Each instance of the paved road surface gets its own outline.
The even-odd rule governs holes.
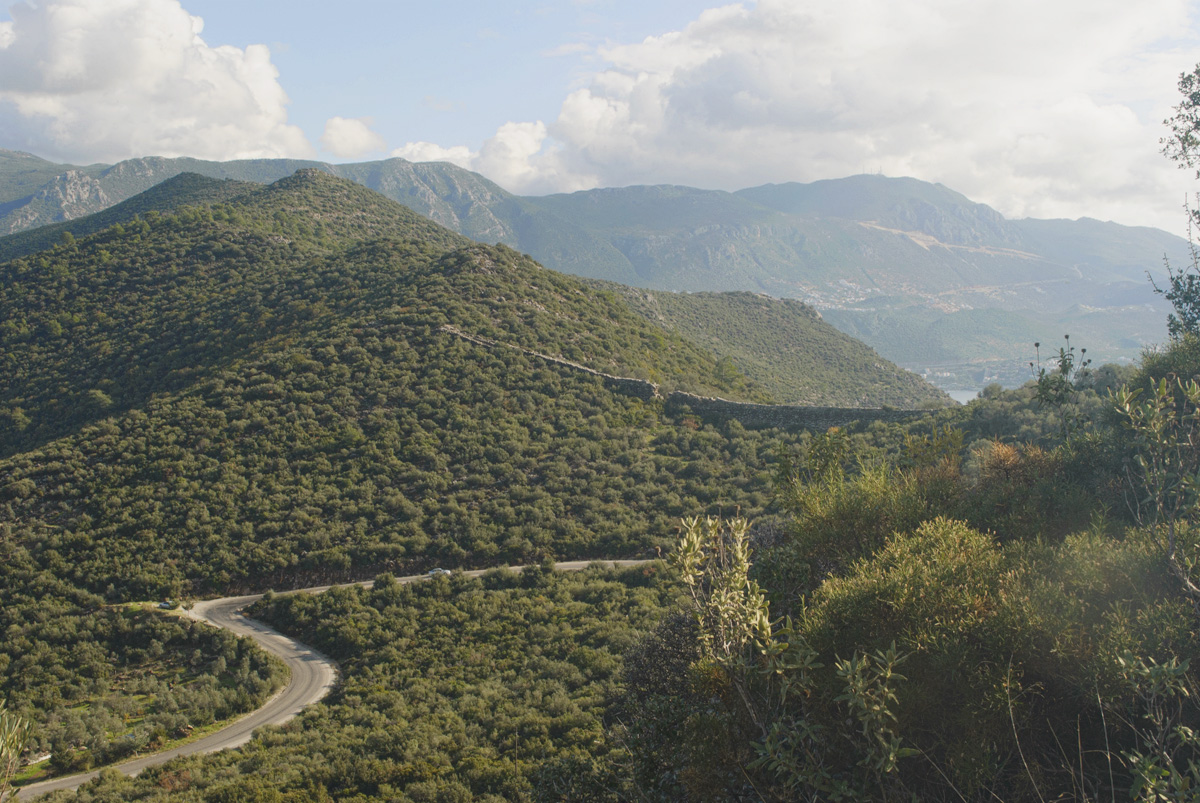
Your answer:
[[[199,602],[187,613],[193,618],[253,639],[264,649],[282,659],[290,671],[289,683],[262,707],[220,730],[189,744],[129,761],[112,767],[128,775],[136,775],[146,768],[160,764],[178,756],[215,752],[240,746],[250,740],[254,730],[261,726],[282,724],[296,716],[306,707],[324,698],[336,684],[338,673],[337,664],[316,650],[284,635],[265,625],[242,614],[243,609],[261,598],[261,593]],[[29,800],[39,795],[58,790],[73,790],[100,774],[98,770],[33,784],[18,791],[17,799]],[[591,565],[594,561],[572,561],[554,564],[558,571],[577,571]],[[648,561],[636,560],[598,561],[617,566],[637,565]],[[335,586],[322,586],[285,593],[321,593]],[[401,584],[425,579],[427,574],[396,578]],[[464,573],[476,577],[483,575],[487,570],[473,570]],[[366,581],[349,585],[372,586],[374,581]],[[514,571],[520,572],[523,567],[508,567]]]

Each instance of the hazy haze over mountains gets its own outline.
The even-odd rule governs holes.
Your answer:
[[[945,187],[909,178],[862,175],[836,180],[768,185],[729,192],[674,186],[633,186],[536,197],[515,196],[481,176],[446,163],[414,163],[399,159],[338,165],[292,160],[248,160],[231,162],[154,158],[76,168],[5,150],[0,155],[0,231],[19,232],[97,212],[184,171],[214,177],[267,183],[308,165],[363,184],[474,240],[507,243],[559,271],[651,289],[692,292],[746,290],[808,301],[839,328],[864,340],[890,359],[950,386],[975,387],[994,379],[1015,385],[1027,376],[1033,341],[1054,342],[1069,332],[1099,360],[1128,360],[1164,337],[1164,304],[1152,291],[1146,272],[1161,276],[1163,256],[1183,265],[1187,257],[1186,241],[1158,230],[1090,220],[1012,220]]]

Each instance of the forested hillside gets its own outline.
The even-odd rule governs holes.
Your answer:
[[[730,192],[675,186],[634,186],[537,197],[515,196],[482,176],[447,163],[411,163],[401,159],[338,165],[281,159],[222,162],[151,157],[83,168],[52,165],[31,155],[0,151],[0,231],[16,232],[78,218],[108,207],[186,171],[218,179],[271,182],[306,167],[356,181],[474,240],[510,245],[558,271],[639,287],[680,292],[748,291],[801,300],[831,313],[827,320],[909,370],[930,371],[944,387],[979,388],[996,377],[1010,387],[1026,380],[1027,344],[1066,331],[1086,335],[1096,358],[1135,361],[1142,347],[1162,340],[1167,307],[1144,280],[1147,273],[1162,279],[1164,255],[1177,266],[1188,262],[1187,240],[1163,231],[1094,220],[1010,220],[944,186],[910,178],[861,175],[804,184],[767,185]]]
[[[127,603],[380,577],[375,589],[348,588],[313,597],[268,596],[253,613],[340,660],[344,674],[337,693],[284,728],[267,728],[243,750],[171,762],[131,780],[112,773],[62,799],[163,801],[788,800],[1186,799],[1197,733],[1194,498],[1199,392],[1174,381],[1200,373],[1197,342],[1188,336],[1134,369],[1090,368],[1070,340],[1030,385],[910,421],[804,433],[712,423],[565,363],[727,398],[767,399],[809,372],[841,377],[856,351],[835,351],[807,372],[789,347],[804,340],[801,311],[750,295],[690,297],[601,288],[547,270],[507,247],[477,245],[365,189],[313,170],[227,200],[137,216],[0,265],[0,389],[5,411],[0,479],[0,697],[32,726],[55,771],[94,765],[166,743],[260,702],[281,680],[277,667],[252,647]],[[401,587],[389,576],[430,569],[663,554],[670,561],[563,577],[537,565],[521,575],[445,576]],[[754,319],[785,335],[773,342]],[[1142,395],[1113,396],[1127,382]]]
[[[620,572],[591,570],[576,576],[529,570],[519,576],[497,571],[477,580],[456,576],[403,587],[383,577],[374,590],[342,589],[316,597],[281,597],[255,608],[254,613],[280,628],[293,629],[343,662],[345,681],[329,702],[308,710],[296,724],[271,732],[239,751],[176,761],[130,780],[114,773],[62,800],[183,801],[237,800],[288,801],[378,800],[429,801],[615,800],[638,792],[626,782],[622,768],[632,760],[629,744],[611,726],[622,691],[623,656],[660,621],[674,593],[658,566]]]
[[[4,521],[23,548],[64,561],[72,581],[116,599],[293,579],[308,573],[346,572],[437,560],[454,563],[645,550],[670,529],[669,520],[693,506],[765,506],[765,466],[774,436],[729,426],[719,433],[650,403],[614,394],[595,376],[560,368],[519,349],[490,348],[460,337],[459,332],[671,387],[752,399],[763,395],[735,371],[717,371],[716,357],[630,312],[617,298],[540,268],[511,250],[472,245],[403,208],[349,183],[310,171],[257,192],[238,203],[143,219],[5,266],[4,309]]]
[[[1200,652],[1190,580],[1197,548],[1188,513],[1176,510],[1177,553],[1166,552],[1166,520],[1139,515],[1135,501],[1156,475],[1124,472],[1132,459],[1194,434],[1199,388],[1172,396],[1159,377],[1200,371],[1200,347],[1190,338],[1133,370],[1057,371],[1015,392],[992,387],[976,403],[938,413],[935,420],[806,435],[778,449],[773,484],[784,518],[754,516],[749,530],[732,520],[685,520],[670,562],[566,577],[536,567],[519,576],[497,571],[477,581],[456,575],[400,587],[383,575],[372,591],[351,587],[315,597],[268,597],[253,613],[341,659],[347,675],[338,694],[284,729],[269,729],[243,751],[173,762],[133,780],[110,774],[65,800],[494,801],[576,800],[1190,800],[1200,714],[1191,659]],[[1174,420],[1151,441],[1137,415],[1109,394],[1127,383]]]
[[[605,284],[647,319],[676,332],[722,357],[718,367],[729,371],[736,367],[780,402],[787,404],[912,407],[915,403],[941,407],[947,399],[914,374],[896,367],[858,340],[848,337],[824,322],[815,309],[798,301],[748,293],[677,293],[646,291],[619,285]],[[863,373],[864,366],[874,367],[873,373]]]
[[[479,566],[562,557],[638,555],[669,544],[678,517],[692,510],[767,512],[774,452],[795,435],[706,425],[684,411],[614,392],[601,377],[554,363],[539,355],[705,394],[762,401],[768,394],[702,348],[643,319],[614,294],[546,270],[508,248],[479,246],[357,185],[310,171],[225,202],[161,212],[150,209],[97,232],[0,265],[2,443],[0,465],[0,605],[6,637],[0,656],[0,693],[12,709],[32,720],[57,769],[86,766],[185,735],[190,727],[256,705],[280,678],[256,651],[228,654],[229,644],[121,607],[125,601],[299,585],[431,566]]]

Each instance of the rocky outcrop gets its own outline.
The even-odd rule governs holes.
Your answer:
[[[78,218],[107,208],[113,203],[97,180],[75,170],[69,170],[58,176],[32,196],[29,203],[18,209],[5,221],[4,233],[11,233],[56,222]]]
[[[104,191],[99,182],[77,171],[69,171],[63,176],[58,178],[48,187],[42,190],[38,195],[44,194],[62,210],[62,219],[68,220],[90,214],[110,206],[113,202]]]

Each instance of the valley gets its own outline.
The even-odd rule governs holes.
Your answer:
[[[616,295],[546,270],[508,248],[478,246],[348,181],[304,171],[267,188],[179,179],[111,210],[95,230],[10,260],[0,268],[4,378],[0,385],[0,575],[0,687],[9,710],[36,722],[32,749],[51,757],[58,774],[119,761],[204,722],[257,708],[280,680],[265,654],[202,637],[191,625],[167,641],[154,614],[124,609],[124,600],[192,597],[339,582],[437,565],[466,568],[547,558],[638,557],[669,545],[672,520],[696,507],[766,511],[772,449],[799,436],[694,414],[671,393],[764,403],[772,394],[739,368],[629,309]],[[202,702],[200,710],[177,707],[182,691],[158,692],[171,705],[167,724],[126,677],[179,666]],[[945,404],[939,392],[906,378],[896,389],[864,377],[862,387],[879,389],[878,403]],[[904,373],[875,358],[863,370],[882,379]],[[817,326],[817,341],[842,345],[845,337]],[[630,394],[610,385],[615,379],[654,391]],[[210,687],[231,698],[217,706]]]
[[[1069,332],[1099,360],[1130,363],[1166,336],[1162,322],[1170,306],[1155,294],[1146,276],[1164,279],[1163,260],[1182,267],[1191,260],[1185,239],[1164,232],[1091,220],[1012,220],[945,187],[911,179],[864,175],[807,184],[764,185],[731,193],[674,186],[612,188],[549,196],[515,196],[481,176],[446,163],[413,163],[398,159],[342,165],[284,160],[229,162],[148,158],[82,169],[58,166],[27,154],[4,152],[0,181],[0,228],[22,234],[5,239],[28,247],[52,245],[74,219],[116,205],[177,175],[189,172],[225,181],[269,182],[304,166],[359,182],[473,240],[509,245],[557,271],[646,289],[679,293],[746,291],[805,301],[842,331],[866,343],[892,362],[951,388],[999,382],[1011,388],[1027,380],[1032,342],[1049,342]]]
[[[894,287],[858,264],[859,280],[829,278],[847,293],[878,285],[842,311],[745,290],[681,293],[559,273],[505,244],[484,245],[348,179],[308,166],[266,185],[182,173],[95,214],[2,238],[0,242],[0,524],[0,717],[30,724],[21,758],[45,757],[58,776],[90,773],[78,788],[50,792],[47,801],[385,801],[844,799],[1068,798],[1079,777],[1098,778],[1099,797],[1129,794],[1155,775],[1143,761],[1170,700],[1170,727],[1200,719],[1186,689],[1197,644],[1186,583],[1192,540],[1176,559],[1129,498],[1151,499],[1172,475],[1153,475],[1155,449],[1192,459],[1196,399],[1180,384],[1178,402],[1160,379],[1200,372],[1195,338],[1185,337],[1134,365],[1083,365],[1075,330],[1057,364],[1047,336],[1041,375],[1013,390],[991,385],[965,407],[828,322],[888,298],[956,299],[1048,287],[1035,277],[990,281],[982,262],[1024,259],[1033,238],[976,209],[991,235],[968,234],[958,218],[868,211],[883,223],[837,225],[940,256],[928,275]],[[880,304],[857,324],[947,371],[978,342],[997,350],[1022,332],[1007,312],[964,306],[941,318],[916,303],[907,318]],[[633,213],[610,192],[555,200],[565,222],[588,216],[616,242],[659,210],[663,227],[725,216],[729,199],[684,188],[640,188]],[[289,674],[273,652],[220,628],[128,603],[159,599],[229,614],[238,607],[301,653]],[[747,233],[756,214],[798,215],[813,189],[730,194]],[[235,738],[218,735],[129,777],[119,768],[198,728],[237,718]],[[939,333],[943,346],[895,337],[902,324]],[[1053,747],[1071,727],[1082,765]],[[1048,282],[1068,282],[1064,265],[1050,262]],[[1175,421],[1149,435],[1152,414]]]

